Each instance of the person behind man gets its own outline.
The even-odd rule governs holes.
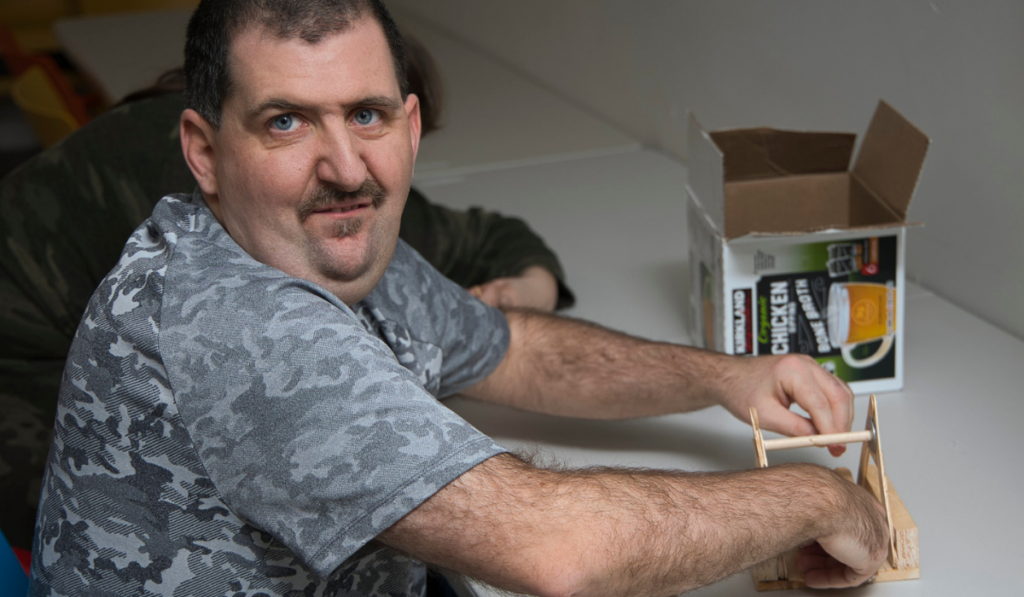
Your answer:
[[[887,554],[884,512],[869,493],[822,467],[801,464],[717,474],[607,469],[561,471],[540,469],[506,452],[437,401],[458,392],[481,400],[559,415],[613,418],[655,415],[721,405],[743,421],[756,405],[764,427],[792,435],[849,430],[854,402],[848,387],[803,356],[740,358],[632,338],[584,322],[528,311],[500,312],[474,299],[438,274],[397,236],[418,147],[420,122],[416,95],[405,93],[401,38],[378,0],[203,0],[190,22],[186,54],[187,102],[181,121],[182,149],[200,187],[196,194],[165,197],[128,242],[121,260],[91,299],[68,360],[41,502],[31,577],[33,594],[79,594],[93,588],[119,594],[235,594],[422,595],[425,561],[510,590],[541,595],[665,595],[705,584],[798,545],[818,542],[800,561],[810,586],[853,586],[870,578]],[[787,410],[793,401],[809,412],[810,421]]]

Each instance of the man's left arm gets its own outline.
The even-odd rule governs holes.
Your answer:
[[[749,422],[749,406],[757,407],[761,427],[791,436],[849,431],[853,414],[853,394],[845,383],[823,370],[812,358],[801,355],[736,357],[673,344],[647,341],[579,320],[527,311],[511,310],[507,314],[511,337],[507,355],[490,376],[463,392],[471,397],[533,411],[576,417],[609,419],[648,416],[696,410],[718,404],[742,421]],[[795,402],[810,414],[810,420],[788,409]],[[843,452],[842,445],[829,447],[835,456]]]

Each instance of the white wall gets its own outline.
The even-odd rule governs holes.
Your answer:
[[[831,2],[816,0],[710,0],[688,1],[652,0],[389,0],[394,7],[415,14],[519,70],[603,120],[685,161],[685,113],[691,108],[709,128],[761,125],[863,132],[879,97],[885,99],[932,137],[932,145],[909,219],[927,224],[909,233],[908,266],[910,278],[1017,336],[1024,338],[1024,236],[1018,229],[1024,222],[1024,2],[1013,0],[875,0]]]

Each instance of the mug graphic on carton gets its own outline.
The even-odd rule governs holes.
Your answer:
[[[874,365],[883,359],[893,347],[896,333],[895,308],[896,304],[895,295],[896,291],[891,281],[884,284],[864,282],[833,283],[829,291],[827,310],[827,324],[831,346],[841,350],[843,360],[852,367],[860,369]],[[880,340],[880,344],[870,356],[859,358],[853,355],[853,348]]]

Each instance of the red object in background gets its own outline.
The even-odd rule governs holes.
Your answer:
[[[80,96],[75,90],[66,76],[51,56],[30,54],[26,53],[18,43],[12,31],[0,23],[0,51],[11,75],[15,78],[33,65],[37,65],[44,70],[64,102],[69,113],[82,126],[92,119],[87,106],[97,103],[98,97],[92,95]]]
[[[11,75],[15,77],[19,75],[27,69],[32,63],[31,58],[27,53],[23,51],[10,29],[0,22],[0,51]]]
[[[29,575],[31,560],[31,551],[21,548],[12,546],[12,550],[13,550],[17,559],[24,570],[26,575]]]
[[[879,273],[879,263],[880,259],[879,240],[876,236],[868,239],[866,254],[863,259],[861,270],[862,275],[875,275]]]
[[[38,65],[45,72],[61,98],[67,110],[80,126],[90,122],[90,117],[84,101],[75,91],[67,77],[60,69],[56,62],[49,56],[38,55],[29,57],[31,65]]]

